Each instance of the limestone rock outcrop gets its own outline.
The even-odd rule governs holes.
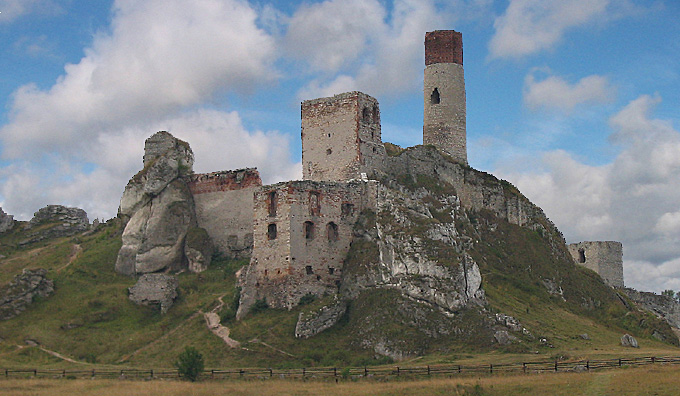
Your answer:
[[[22,312],[38,297],[43,298],[48,297],[54,290],[54,285],[53,281],[46,278],[47,269],[35,269],[37,270],[24,269],[22,274],[16,276],[10,284],[2,290],[0,290],[0,320],[4,320],[12,318],[18,315]]]
[[[172,306],[177,295],[178,281],[174,276],[163,274],[144,274],[139,279],[135,285],[129,288],[129,299],[136,304],[154,307],[158,307],[162,313],[166,313]]]
[[[167,132],[158,132],[145,141],[144,168],[130,180],[125,189],[118,212],[120,217],[127,221],[122,237],[123,245],[119,252],[115,268],[117,272],[127,275],[143,274],[164,271],[175,271],[187,268],[187,259],[185,253],[185,241],[188,230],[197,225],[193,198],[183,177],[191,173],[193,165],[193,153],[187,143],[175,138]]]
[[[660,295],[650,292],[643,292],[629,288],[621,289],[629,298],[639,306],[651,312],[664,320],[673,327],[680,328],[680,304],[672,297],[665,295]]]
[[[632,336],[628,334],[624,334],[621,338],[621,345],[625,347],[639,348],[639,346],[637,340]]]
[[[14,225],[14,220],[12,215],[10,215],[6,214],[0,207],[0,233],[3,233],[12,229]]]
[[[47,239],[71,236],[85,232],[91,227],[86,213],[83,209],[70,207],[66,207],[61,205],[49,205],[34,212],[34,216],[26,226],[27,231],[49,223],[54,223],[51,226],[37,230],[29,234],[27,239],[19,244],[24,245],[40,241]]]

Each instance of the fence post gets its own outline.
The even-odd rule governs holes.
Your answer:
[[[619,367],[623,366],[622,365],[622,359],[620,358],[619,357],[618,362]]]
[[[589,364],[589,360],[587,360],[586,365],[586,370],[590,371],[588,370],[590,370]]]
[[[651,361],[653,365],[655,362],[655,357],[651,357]]]
[[[400,376],[400,370],[399,366],[396,367],[397,375],[398,376]]]
[[[239,373],[240,377],[243,377],[244,371],[243,369],[239,369]]]
[[[153,369],[150,369],[150,378],[154,378],[154,373]],[[93,371],[94,373],[94,370]]]
[[[271,377],[273,377],[273,372],[272,368],[269,368],[270,376]]]
[[[62,370],[62,378],[66,377],[65,376],[65,370],[66,369]]]
[[[337,369],[335,366],[333,369],[334,377],[337,377]]]
[[[427,373],[429,377],[431,373],[430,372],[430,367],[431,366],[427,365]]]
[[[94,378],[96,377],[96,372],[94,368],[93,367],[91,376]]]
[[[37,369],[35,369],[33,370],[34,374],[34,377],[38,376],[37,375]]]
[[[558,370],[558,362],[556,359],[554,366],[554,369],[556,373]]]
[[[303,366],[302,371],[302,375],[303,379],[305,376],[306,370]]]
[[[493,366],[494,365],[490,364],[490,373],[493,373]]]
[[[364,368],[364,375],[366,378],[368,374],[368,370],[366,366]]]
[[[458,365],[458,372],[460,375],[461,371],[461,367],[462,366]]]
[[[523,363],[523,373],[526,373],[526,363]]]

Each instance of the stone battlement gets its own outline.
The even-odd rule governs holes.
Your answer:
[[[193,195],[215,192],[221,192],[241,189],[251,187],[257,187],[262,185],[261,179],[258,171],[254,168],[247,168],[238,170],[222,171],[199,174],[194,174],[187,177],[189,189]]]

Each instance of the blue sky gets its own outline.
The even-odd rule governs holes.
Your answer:
[[[300,177],[300,101],[359,89],[380,101],[383,140],[410,146],[422,143],[422,87],[424,32],[451,28],[463,32],[467,99],[468,157],[471,165],[513,182],[555,222],[570,243],[583,240],[618,240],[623,242],[625,284],[644,290],[680,289],[680,19],[680,2],[673,0],[338,0],[316,1],[169,0],[0,0],[0,207],[22,221],[47,203],[84,207],[91,219],[114,217],[126,181],[142,167],[143,140],[158,130],[167,130],[190,143],[196,155],[195,171],[202,172],[257,166],[266,183]]]

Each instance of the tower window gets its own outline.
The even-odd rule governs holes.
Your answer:
[[[580,263],[584,263],[586,262],[586,258],[585,251],[583,248],[580,248],[578,251],[579,255],[578,262]]]
[[[332,154],[332,150],[333,149],[329,148],[326,150],[326,154],[328,155]]]
[[[277,238],[277,227],[275,223],[272,223],[268,225],[268,229],[267,234],[268,240],[273,240]]]
[[[309,206],[310,214],[313,216],[319,216],[320,214],[320,193],[316,191],[310,191],[309,196]]]
[[[338,240],[339,238],[338,226],[333,222],[329,222],[327,225],[327,234],[329,242],[333,242]]]
[[[268,194],[268,208],[269,216],[271,217],[275,217],[277,212],[277,191],[273,191]]]
[[[440,102],[440,96],[439,92],[437,88],[435,88],[432,93],[431,96],[431,104],[439,104]]]
[[[378,123],[379,112],[378,107],[379,106],[375,105],[373,107],[373,121],[374,123]]]
[[[314,238],[314,223],[310,221],[306,221],[304,224],[304,233],[306,240],[310,240]]]
[[[311,265],[310,267],[309,265],[305,267],[306,271],[306,274],[309,275],[313,274],[313,270]]]
[[[371,110],[367,107],[364,107],[362,111],[362,119],[363,123],[370,123],[372,118]]]

